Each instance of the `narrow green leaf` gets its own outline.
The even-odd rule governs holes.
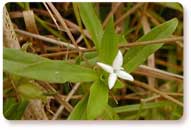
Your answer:
[[[5,118],[9,119],[9,118],[12,114],[12,113],[17,105],[16,100],[13,98],[9,98],[5,100],[4,99],[3,106],[3,113]]]
[[[28,104],[28,101],[24,100],[22,100],[18,102],[15,101],[17,100],[13,98],[9,98],[5,100],[3,106],[3,113],[5,118],[9,120],[20,120]]]
[[[62,35],[57,31],[50,27],[47,22],[46,22],[36,15],[35,14],[35,19],[37,22],[38,23],[45,29],[54,35],[59,38],[63,41],[66,41],[65,37]]]
[[[156,2],[156,3],[161,5],[165,7],[171,8],[172,9],[177,10],[181,12],[183,12],[183,8],[181,4],[180,3],[172,2]]]
[[[117,53],[118,49],[118,40],[119,40],[116,34],[115,33],[113,18],[111,18],[107,26],[103,35],[102,40],[100,47],[99,54],[100,62],[107,63],[105,64],[109,64],[111,65]]]
[[[3,48],[3,59],[6,59],[7,60],[19,62],[19,63],[30,64],[42,61],[50,61],[49,59],[42,57],[39,56],[31,53],[27,53],[17,49],[11,48]]]
[[[115,112],[119,113],[124,112],[138,111],[139,110],[141,105],[142,105],[141,109],[144,110],[145,109],[149,109],[161,107],[166,107],[164,106],[168,105],[168,102],[164,102],[160,101],[162,102],[156,102],[150,103],[140,104],[128,105],[117,107],[112,108],[116,111]]]
[[[7,49],[4,48],[3,55],[4,53],[3,66],[3,70],[10,73],[21,76],[33,79],[47,81],[57,83],[63,83],[67,81],[74,82],[87,81],[93,81],[97,79],[97,75],[96,75],[95,71],[92,70],[84,67],[82,67],[79,65],[71,64],[64,61],[54,60],[49,60],[33,54],[23,52],[19,50]],[[15,54],[15,55],[12,54],[16,53]]]
[[[16,120],[21,120],[22,117],[27,106],[29,102],[27,100],[23,100],[19,102],[16,109],[15,108],[14,112],[12,116],[13,118],[11,119]]]
[[[136,47],[129,49],[124,58],[124,67],[128,72],[132,72],[134,70],[148,58],[148,56],[149,56],[160,48],[164,44],[160,43],[162,44],[150,45]],[[169,37],[175,30],[177,26],[178,22],[179,21],[175,18],[173,19],[168,21],[154,28],[148,33],[146,34],[137,41],[142,41],[155,40]]]
[[[102,81],[98,80],[97,81],[96,80],[92,86],[91,86],[90,90],[90,94],[87,107],[87,118],[90,119],[95,119],[96,117],[100,116],[100,115],[104,110],[107,105],[108,101],[108,90],[109,92],[108,88]]]
[[[80,15],[79,8],[78,7],[78,3],[73,2],[73,8],[76,19],[78,24],[80,28],[80,32],[81,32],[85,43],[88,48],[92,47],[91,46],[86,37],[83,31],[83,26],[82,21]]]
[[[73,110],[70,114],[68,118],[68,120],[85,120],[86,118],[86,112],[88,111],[86,111],[88,100],[88,95],[87,95],[81,99],[77,104]]]
[[[86,28],[90,34],[95,45],[98,50],[100,43],[101,45],[102,34],[103,36],[103,31],[102,26],[98,17],[96,14],[94,9],[91,3],[79,3],[79,11],[83,22]]]
[[[95,51],[93,52],[88,52],[84,53],[84,55],[88,60],[96,57],[97,56],[97,52]]]

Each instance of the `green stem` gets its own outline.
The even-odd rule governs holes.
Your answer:
[[[137,104],[133,105],[128,105],[117,107],[112,108],[118,113],[125,112],[137,111],[141,109],[140,108],[141,104]],[[147,109],[155,108],[162,107],[163,107],[167,105],[167,102],[161,101],[161,102],[147,103],[146,103],[142,106],[142,110]]]

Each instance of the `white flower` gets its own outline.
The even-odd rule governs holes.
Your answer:
[[[115,84],[115,83],[117,79],[117,77],[121,78],[122,79],[133,81],[134,79],[129,73],[125,72],[123,66],[122,68],[123,61],[123,57],[121,51],[118,51],[118,53],[115,58],[113,62],[112,66],[99,62],[97,62],[97,66],[98,65],[104,70],[109,73],[110,73],[108,80],[109,89],[112,89]]]

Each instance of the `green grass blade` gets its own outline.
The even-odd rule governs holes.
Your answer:
[[[82,119],[80,120],[86,119],[86,111],[88,99],[88,95],[87,95],[81,99],[77,104],[73,110],[70,114],[68,118],[68,120],[78,120]]]
[[[181,4],[180,3],[172,2],[160,2],[156,4],[158,4],[163,5],[161,6],[167,7],[172,9],[177,10],[181,12],[183,12],[183,8]]]
[[[134,70],[148,58],[148,56],[149,56],[160,48],[164,44],[160,43],[162,44],[153,45],[149,45],[138,47],[136,47],[129,49],[124,58],[124,67],[128,72],[132,72]],[[146,34],[137,41],[142,41],[155,40],[169,37],[175,30],[177,26],[178,22],[179,21],[175,18],[173,19],[168,21],[154,28],[148,33]]]
[[[17,100],[13,98],[9,98],[5,100],[3,106],[3,113],[5,118],[9,120],[20,120],[28,104],[28,101],[24,100],[22,100],[18,102],[15,101]]]
[[[78,3],[79,7],[80,14],[83,22],[86,28],[90,34],[95,45],[98,50],[99,50],[99,45],[101,44],[102,34],[103,36],[103,31],[102,26],[98,17],[96,14],[94,9],[91,3]]]
[[[87,118],[90,119],[94,119],[99,116],[100,116],[100,115],[104,110],[108,103],[108,91],[109,91],[107,86],[105,86],[105,84],[99,80],[97,82],[96,80],[92,86],[91,86],[90,90],[90,94],[87,107]]]
[[[42,26],[42,28],[46,29],[48,31],[52,34],[59,38],[63,41],[66,41],[65,37],[57,31],[49,26],[45,21],[46,20],[43,20],[39,17],[36,15],[35,14],[35,19],[37,22],[38,23]]]
[[[102,40],[100,47],[99,54],[100,62],[101,62],[112,65],[112,63],[117,53],[118,49],[118,38],[116,34],[115,35],[115,30],[114,25],[113,18],[111,18],[107,26],[103,35]]]
[[[114,110],[111,106],[107,105],[105,108],[105,109],[102,114],[101,117],[102,119],[107,120],[119,120],[120,119],[116,112]]]
[[[166,107],[164,106],[168,105],[168,102],[163,102],[165,101],[161,102],[163,101],[159,102],[149,103],[142,104],[128,105],[117,107],[112,108],[116,111],[114,112],[120,113],[124,112],[139,111],[140,109],[140,105],[142,110],[147,109],[157,108],[162,107]]]

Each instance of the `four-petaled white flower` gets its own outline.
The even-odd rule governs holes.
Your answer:
[[[108,80],[109,89],[112,89],[115,84],[115,83],[117,79],[117,77],[121,78],[122,79],[133,81],[134,79],[129,73],[125,72],[123,66],[122,68],[123,61],[123,57],[121,51],[118,51],[118,52],[113,62],[112,66],[99,62],[97,62],[97,66],[98,65],[104,70],[109,73],[110,73]]]

